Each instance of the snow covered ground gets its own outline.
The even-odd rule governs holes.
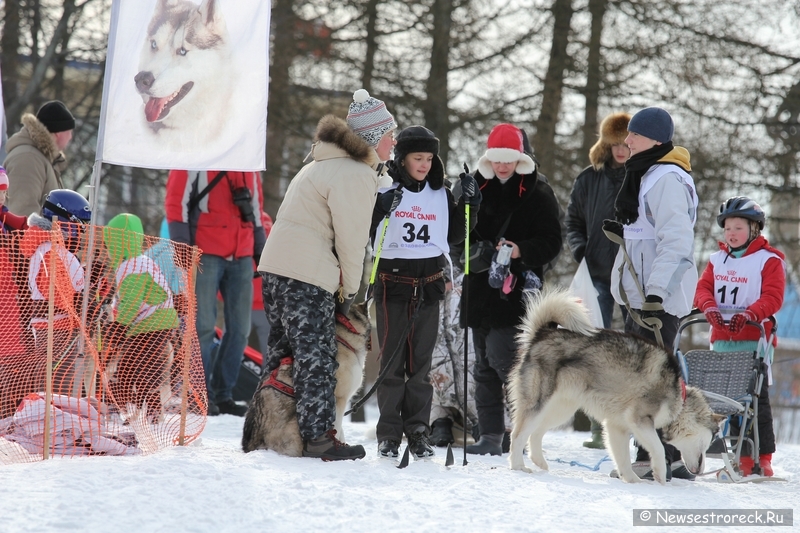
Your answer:
[[[200,442],[185,448],[175,448],[145,457],[86,457],[0,467],[0,532],[195,532],[199,533],[298,532],[424,532],[643,531],[633,527],[633,509],[652,508],[695,509],[800,509],[800,445],[779,445],[773,464],[777,475],[788,478],[789,482],[734,485],[718,483],[712,475],[693,482],[677,479],[664,487],[649,482],[630,486],[608,476],[613,466],[610,460],[600,463],[598,471],[568,464],[570,460],[595,466],[606,454],[580,446],[588,433],[550,432],[544,442],[551,471],[528,474],[508,470],[507,457],[469,457],[469,464],[463,467],[463,449],[454,449],[456,464],[446,469],[443,450],[432,460],[411,463],[405,470],[397,470],[393,461],[377,458],[374,432],[375,410],[367,410],[368,423],[345,423],[346,440],[364,445],[368,453],[364,461],[327,463],[316,460],[284,457],[265,450],[244,455],[239,446],[243,419],[226,415],[209,419]],[[724,530],[702,527],[691,531]],[[714,469],[722,463],[711,460]]]

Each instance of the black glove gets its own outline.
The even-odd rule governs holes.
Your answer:
[[[479,206],[482,200],[482,194],[474,177],[468,173],[463,173],[459,174],[460,180],[462,195],[466,204],[468,204],[472,207],[476,207]],[[465,164],[465,171],[467,168]]]
[[[340,314],[346,317],[348,316],[349,310],[355,298],[355,295],[344,299],[344,301],[340,301],[338,297],[336,299],[335,309],[335,313]]]
[[[387,216],[397,208],[402,199],[402,189],[394,189],[380,194],[379,193],[376,204],[380,212]]]
[[[609,232],[613,233],[617,235],[621,238],[624,238],[624,232],[623,227],[621,223],[615,220],[605,219],[603,222],[603,229]]]
[[[642,310],[641,315],[642,319],[653,317],[660,318],[666,314],[662,306],[659,310]],[[664,299],[656,295],[647,295],[645,301],[647,303],[653,303],[662,304]]]

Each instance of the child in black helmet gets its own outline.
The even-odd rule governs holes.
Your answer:
[[[755,326],[747,325],[748,321],[762,323],[768,339],[772,331],[772,322],[767,319],[779,311],[783,303],[785,284],[785,269],[784,254],[772,247],[761,233],[765,225],[765,216],[761,207],[752,199],[742,196],[731,198],[721,205],[717,222],[724,230],[724,242],[719,242],[720,250],[712,255],[698,283],[694,303],[695,307],[703,311],[711,327],[711,345],[715,352],[756,351],[761,333]],[[758,428],[759,434],[759,462],[763,476],[773,476],[771,459],[775,449],[775,439],[768,390],[771,374],[770,370],[759,394]],[[749,443],[744,441],[740,466],[745,477],[752,472],[754,462],[749,453]],[[738,436],[740,428],[737,417],[731,421],[731,433]],[[769,363],[778,338],[774,337],[766,358]]]

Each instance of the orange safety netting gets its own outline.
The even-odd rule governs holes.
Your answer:
[[[54,456],[144,454],[195,440],[204,429],[207,411],[206,387],[195,326],[194,278],[200,254],[199,249],[127,230],[77,224],[48,222],[46,226],[0,235],[0,464],[33,461]]]

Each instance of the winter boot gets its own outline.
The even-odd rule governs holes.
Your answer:
[[[637,461],[631,464],[632,470],[640,479],[647,480],[654,480],[653,474],[650,461]],[[666,481],[669,482],[672,478],[671,464],[667,462],[666,475]],[[615,468],[610,472],[609,476],[613,478],[619,478],[619,471]]]
[[[434,446],[441,447],[445,447],[449,444],[453,444],[455,441],[452,430],[453,423],[451,419],[447,418],[439,418],[432,423],[431,441]]]
[[[511,432],[508,430],[506,430],[503,435],[502,444],[502,453],[509,453],[510,451],[510,438]]]
[[[399,455],[399,449],[400,443],[395,440],[384,440],[379,443],[378,449],[378,453],[379,457],[393,458],[397,458]]]
[[[247,411],[247,406],[237,404],[233,399],[226,399],[216,404],[216,405],[220,414],[230,414],[235,416],[244,417]]]
[[[590,417],[591,423],[591,438],[583,442],[583,447],[594,449],[605,449],[602,433],[602,425],[597,421]]]
[[[303,456],[308,457],[319,458],[325,461],[348,460],[363,459],[366,454],[363,446],[359,445],[352,446],[340,441],[336,438],[336,429],[331,429],[318,438],[310,441],[305,441],[303,451]]]
[[[502,446],[503,434],[483,434],[477,443],[467,446],[466,450],[468,454],[484,455],[489,454],[489,455],[498,456],[502,455]]]
[[[408,436],[408,444],[410,452],[416,459],[424,459],[436,455],[430,444],[428,437],[424,430],[419,430]]]
[[[768,454],[760,454],[759,459],[759,464],[762,471],[762,475],[768,477],[774,477],[774,472],[771,463],[772,453]]]
[[[673,478],[680,479],[685,479],[690,481],[694,481],[696,479],[696,475],[690,472],[687,468],[682,460],[678,460],[671,464],[671,473]]]
[[[752,471],[754,466],[754,462],[752,458],[753,457],[741,455],[739,463],[739,468],[741,472],[742,476],[746,477],[752,474]]]

